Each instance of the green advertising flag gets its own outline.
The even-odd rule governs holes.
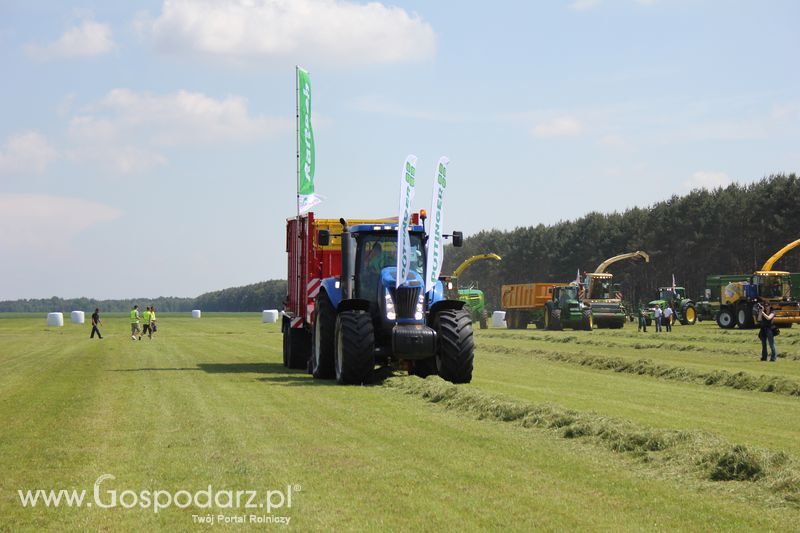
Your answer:
[[[315,194],[314,182],[315,166],[315,146],[311,118],[311,88],[309,72],[297,66],[297,70],[298,144],[298,210],[301,214],[309,210],[322,200]]]

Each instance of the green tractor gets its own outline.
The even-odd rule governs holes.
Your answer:
[[[458,288],[458,278],[469,266],[478,261],[488,259],[492,259],[497,261],[501,261],[501,256],[492,253],[471,256],[459,265],[450,276],[440,276],[439,279],[443,284],[446,295],[450,298],[460,300],[465,303],[464,309],[470,312],[472,322],[478,322],[481,330],[488,328],[488,312],[485,306],[485,299],[483,291],[474,286],[467,288]]]
[[[650,301],[647,305],[648,308],[645,314],[645,319],[648,326],[653,322],[655,317],[654,312],[655,307],[659,307],[663,310],[667,307],[671,307],[675,313],[671,317],[671,323],[678,321],[683,325],[694,325],[697,320],[697,314],[694,301],[686,297],[686,292],[684,287],[661,287],[658,291],[658,296],[656,300]]]
[[[552,299],[545,303],[543,322],[546,330],[561,330],[566,327],[571,329],[591,331],[594,325],[591,308],[579,300],[579,289],[577,285],[564,285],[552,287]]]

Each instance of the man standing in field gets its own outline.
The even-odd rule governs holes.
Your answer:
[[[663,314],[661,307],[657,305],[655,308],[654,313],[654,318],[655,322],[656,332],[660,332],[662,331],[661,327],[661,323]]]
[[[142,326],[142,336],[148,333],[149,337],[147,338],[152,338],[151,327],[151,311],[149,306],[148,306],[142,316],[143,323]]]
[[[94,312],[91,316],[91,322],[92,328],[90,338],[94,338],[95,333],[97,333],[98,339],[103,339],[97,325],[101,324],[99,312],[99,308],[96,308]]]
[[[672,320],[673,312],[672,308],[670,306],[666,306],[663,312],[664,314],[664,320],[665,328],[667,332],[671,332],[671,324]]]
[[[138,334],[138,340],[141,340],[141,335],[139,325],[139,316],[138,305],[135,305],[130,313],[131,329],[131,336],[132,340],[136,340]]]
[[[157,331],[156,318],[156,311],[154,306],[150,306],[150,337],[152,337],[152,334],[156,332]]]

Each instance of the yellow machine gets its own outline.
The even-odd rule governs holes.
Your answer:
[[[490,259],[498,261],[503,260],[500,256],[494,253],[486,253],[472,256],[465,260],[456,268],[451,276],[441,276],[440,279],[443,283],[445,288],[445,292],[450,294],[450,298],[456,298],[466,303],[465,308],[469,310],[472,317],[473,321],[478,321],[481,329],[486,329],[488,326],[488,313],[485,307],[485,302],[484,293],[479,289],[474,287],[464,288],[458,288],[458,277],[470,266],[474,263],[481,260]]]
[[[743,329],[755,327],[757,320],[756,303],[769,302],[775,314],[773,322],[776,326],[787,327],[800,322],[800,305],[792,296],[791,277],[790,272],[771,270],[775,263],[788,252],[800,245],[800,238],[786,245],[767,260],[759,271],[755,272],[748,281],[731,282],[722,289],[720,297],[720,310],[717,316],[717,322],[720,327],[727,329],[738,327]]]
[[[627,316],[622,305],[622,298],[617,286],[613,285],[613,275],[605,270],[611,265],[620,261],[640,258],[649,263],[649,255],[641,250],[614,256],[605,260],[596,268],[595,272],[587,273],[585,280],[586,296],[583,301],[591,307],[593,319],[598,328],[622,328]]]

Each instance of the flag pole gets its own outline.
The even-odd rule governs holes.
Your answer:
[[[299,65],[296,65],[295,77],[296,115],[296,210],[298,222],[300,217],[299,204],[300,192],[299,194],[300,176],[300,151],[299,146],[300,128],[299,119],[300,121],[299,112]]]

